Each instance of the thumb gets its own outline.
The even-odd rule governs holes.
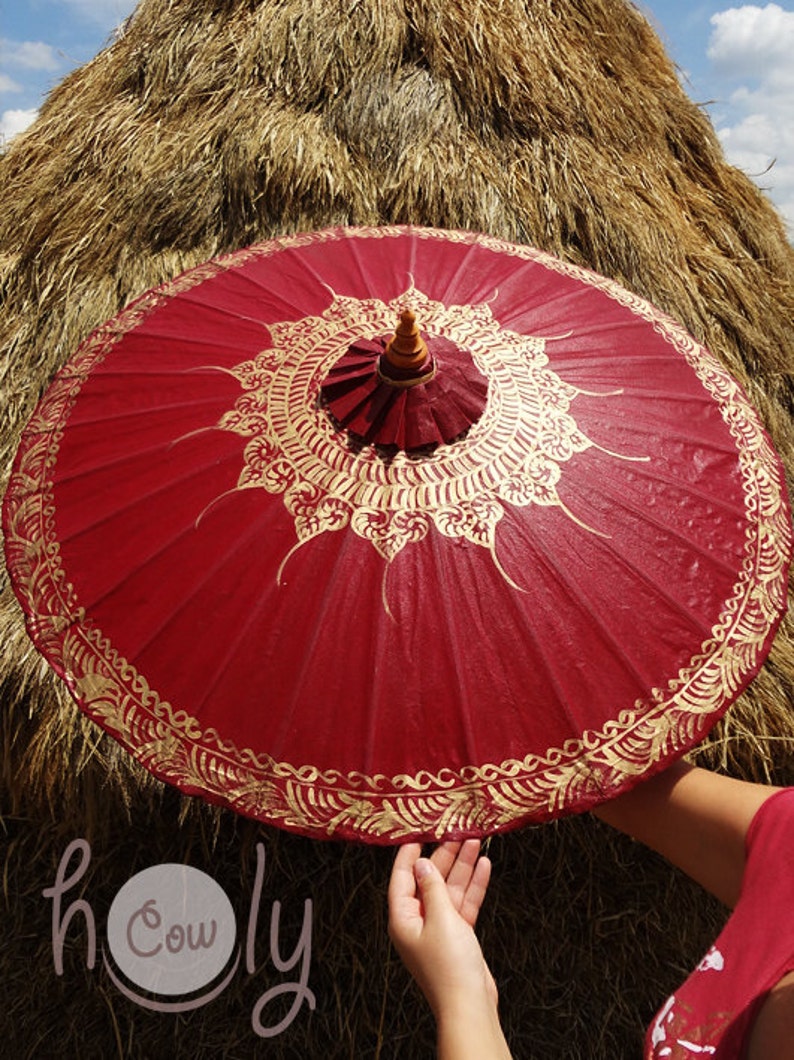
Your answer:
[[[435,865],[428,858],[419,858],[415,864],[414,869],[415,876],[426,914],[437,915],[447,910],[451,905],[445,882]]]

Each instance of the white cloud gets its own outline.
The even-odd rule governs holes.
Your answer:
[[[26,70],[51,71],[57,70],[62,64],[57,52],[52,46],[40,41],[29,41],[19,42],[6,39],[0,39],[0,47],[6,65]]]
[[[794,14],[771,2],[763,8],[751,5],[728,9],[711,16],[712,32],[707,53],[727,91],[727,104],[718,107],[715,116],[717,131],[729,161],[743,169],[765,189],[784,215],[794,235],[794,68]]]
[[[713,29],[707,53],[718,72],[724,72],[736,76],[752,76],[765,78],[776,72],[790,77],[794,50],[794,12],[785,10],[775,3],[771,3],[762,8],[751,4],[718,12],[710,18]]]
[[[0,92],[9,93],[22,91],[22,87],[10,77],[0,71]]]
[[[19,133],[25,130],[36,118],[38,113],[37,109],[18,110],[7,110],[0,115],[0,144],[6,143]]]

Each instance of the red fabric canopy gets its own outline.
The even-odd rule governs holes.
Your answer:
[[[249,815],[299,832],[387,843],[417,837],[478,835],[591,807],[696,744],[759,670],[784,607],[791,534],[782,470],[753,409],[721,365],[670,319],[615,284],[534,250],[469,233],[392,228],[335,230],[274,240],[204,265],[145,295],[88,338],[48,391],[24,435],[2,513],[9,569],[33,639],[84,709],[159,777]],[[407,304],[429,339],[447,344],[486,385],[485,408],[460,439],[419,454],[355,444],[319,398],[321,384],[354,343],[388,335]]]

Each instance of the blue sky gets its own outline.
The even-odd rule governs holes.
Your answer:
[[[792,2],[745,4],[714,0],[651,0],[639,4],[653,23],[673,60],[681,67],[686,89],[695,101],[709,104],[709,113],[731,161],[742,168],[765,189],[780,208],[794,234],[794,61],[794,9]],[[70,69],[91,59],[109,40],[114,30],[135,7],[135,0],[0,0],[0,143],[22,130],[33,119],[43,97]]]

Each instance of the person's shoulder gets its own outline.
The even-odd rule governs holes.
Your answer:
[[[794,820],[794,787],[785,787],[781,788],[770,788],[769,793],[760,803],[755,811],[747,831],[747,846],[749,850],[757,840],[765,838],[768,832],[776,832],[781,829],[787,829]]]

